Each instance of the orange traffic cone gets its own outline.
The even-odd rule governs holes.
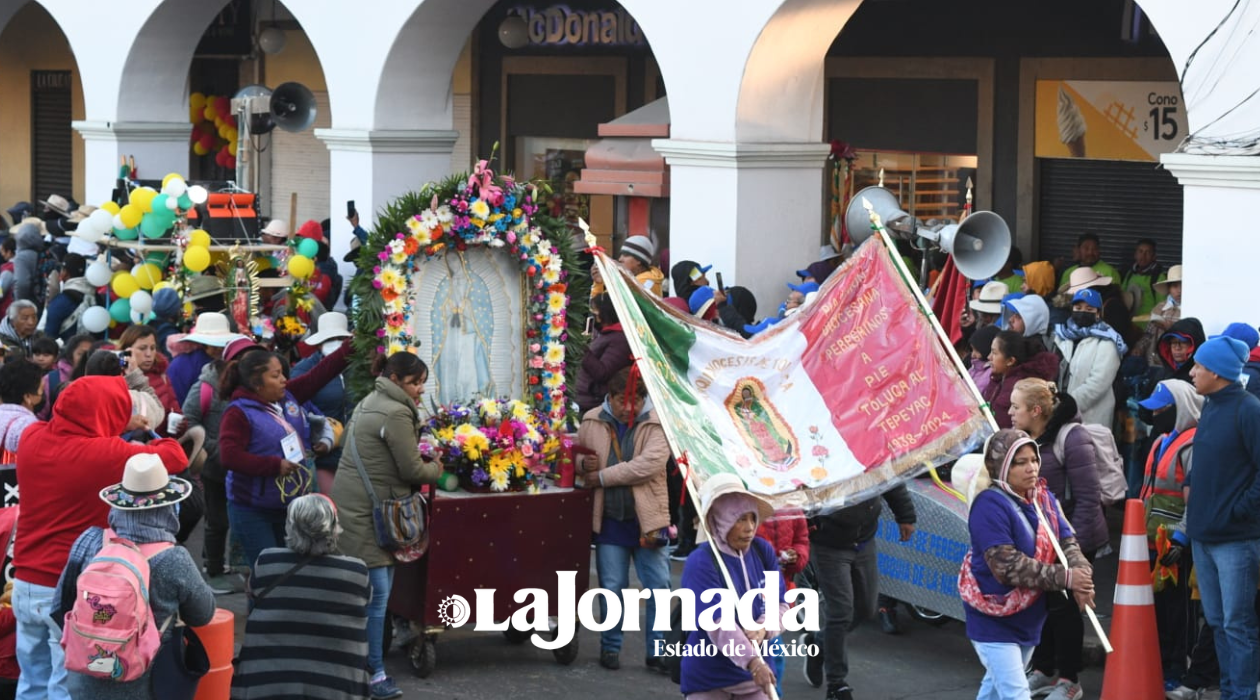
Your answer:
[[[1164,696],[1161,661],[1157,634],[1143,504],[1140,499],[1129,499],[1126,504],[1120,551],[1119,571],[1114,599],[1110,639],[1115,651],[1107,657],[1101,700],[1161,700]]]

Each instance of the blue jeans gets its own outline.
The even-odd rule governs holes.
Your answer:
[[[668,557],[665,548],[650,549],[639,547],[627,547],[605,544],[596,544],[596,562],[598,578],[600,587],[616,592],[629,587],[629,568],[632,558],[637,576],[644,589],[670,589],[670,574]],[[650,596],[646,602],[645,653],[648,658],[654,657],[654,639],[664,639],[664,632],[654,632],[650,630],[655,618],[655,601]],[[601,651],[619,653],[622,647],[623,633],[619,626],[601,633]],[[605,598],[600,595],[600,619],[605,620],[608,614]]]
[[[257,509],[228,502],[228,519],[231,530],[239,540],[252,576],[258,555],[266,548],[284,547],[286,510]]]
[[[1030,700],[1030,691],[1025,669],[1031,659],[1034,646],[1023,646],[1013,643],[985,643],[972,641],[972,643],[986,672],[984,676],[976,700]]]
[[[1192,549],[1204,614],[1208,625],[1212,628],[1221,674],[1220,682],[1221,700],[1257,700],[1256,686],[1260,679],[1258,624],[1254,604],[1260,573],[1260,540],[1244,540],[1235,542],[1213,543],[1192,542]]]
[[[22,700],[70,700],[66,687],[65,653],[60,645],[61,627],[51,618],[51,611],[56,606],[55,589],[15,579],[12,598],[17,627],[16,655],[21,671],[15,696]]]
[[[370,586],[372,590],[371,598],[367,607],[368,667],[373,675],[385,673],[383,658],[384,654],[383,643],[384,626],[387,622],[387,605],[390,595],[394,571],[392,566],[368,568]]]

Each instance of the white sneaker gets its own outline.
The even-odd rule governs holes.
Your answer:
[[[1065,679],[1060,679],[1054,686],[1046,700],[1080,700],[1083,696],[1083,689],[1079,683],[1074,683]]]
[[[1047,675],[1037,670],[1033,670],[1027,676],[1030,693],[1032,697],[1039,697],[1047,695],[1052,691],[1055,685],[1055,678]]]
[[[1166,700],[1201,700],[1203,693],[1203,689],[1193,689],[1183,685],[1176,688],[1165,693]]]

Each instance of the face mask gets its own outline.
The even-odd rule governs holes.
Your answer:
[[[1093,312],[1083,311],[1074,311],[1071,316],[1071,317],[1075,324],[1081,327],[1088,327],[1093,325],[1097,322],[1098,318],[1097,314]]]
[[[343,341],[340,339],[325,341],[320,347],[321,352],[326,356],[336,352],[341,346]]]

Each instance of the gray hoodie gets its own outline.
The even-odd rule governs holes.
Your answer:
[[[1049,309],[1044,299],[1036,294],[1029,294],[1023,297],[1009,301],[1003,315],[1004,321],[1011,316],[1011,306],[1025,322],[1025,338],[1041,338],[1046,349],[1053,348],[1052,340],[1048,334],[1049,314]]]

